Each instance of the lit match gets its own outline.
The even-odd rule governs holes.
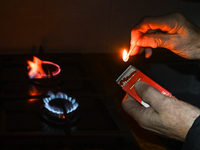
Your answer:
[[[135,47],[136,45],[132,47],[132,50],[131,48],[127,54],[127,50],[125,50],[124,49],[122,58],[124,62],[127,62],[131,53]]]

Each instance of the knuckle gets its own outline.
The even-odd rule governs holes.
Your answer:
[[[171,98],[167,97],[163,97],[161,100],[162,103],[161,107],[165,110],[167,110],[165,109],[170,110],[168,109],[173,110],[173,106],[172,103]]]
[[[131,35],[134,35],[135,31],[135,29],[132,29],[131,31]]]
[[[181,13],[177,12],[172,14],[172,19],[176,22],[182,22],[186,20],[186,17]]]
[[[162,40],[158,38],[154,38],[154,45],[153,43],[152,48],[162,47],[163,45],[162,44]]]
[[[148,19],[148,17],[143,17],[141,21],[143,23],[149,22],[147,21]]]
[[[147,24],[151,21],[152,17],[146,16],[142,18],[141,23],[142,24]]]
[[[137,28],[136,30],[135,28],[131,30],[131,37],[135,36],[135,34],[137,30]]]
[[[184,15],[182,13],[178,12],[172,14],[175,18],[179,19],[177,18],[184,18]]]
[[[169,104],[170,102],[170,98],[168,97],[163,97],[161,101],[166,104]]]

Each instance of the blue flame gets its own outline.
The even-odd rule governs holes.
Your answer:
[[[57,98],[66,100],[70,102],[71,102],[71,106],[67,107],[66,109],[67,113],[69,113],[77,109],[79,105],[76,101],[76,99],[71,97],[68,97],[67,94],[64,94],[60,92],[55,95],[51,92],[50,92],[47,94],[51,97],[45,98],[43,98],[43,102],[45,103],[44,106],[45,108],[49,110],[49,111],[54,113],[57,114],[64,114],[63,110],[62,110],[58,108],[51,107],[49,104],[50,101]]]

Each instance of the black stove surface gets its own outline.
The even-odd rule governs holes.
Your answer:
[[[27,60],[32,60],[34,55],[11,55],[1,56],[0,61],[0,96],[1,100],[0,111],[0,121],[1,119],[0,129],[2,144],[6,149],[13,148],[24,148],[35,147],[43,149],[59,149],[64,148],[68,149],[101,148],[107,148],[111,146],[116,149],[126,149],[135,147],[137,150],[137,147],[134,142],[133,136],[121,118],[116,109],[114,103],[113,96],[107,94],[104,90],[101,78],[95,77],[90,67],[90,63],[83,58],[81,54],[46,54],[48,55],[36,56],[40,59],[50,61],[60,65],[61,73],[52,79],[28,79]],[[67,117],[61,119],[57,118],[50,121],[43,116],[44,103],[43,100],[45,97],[49,97],[48,92],[56,93],[61,92],[65,94],[69,97],[73,97],[79,105],[73,114],[77,120],[72,123],[68,123],[74,119]]]

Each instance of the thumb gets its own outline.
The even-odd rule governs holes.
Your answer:
[[[157,111],[159,112],[161,104],[161,102],[165,97],[164,95],[160,93],[157,89],[150,85],[142,81],[139,81],[135,83],[135,89],[137,93],[142,99],[142,100],[146,102]]]
[[[171,38],[171,35],[165,34],[148,34],[143,36],[138,40],[137,45],[143,47],[147,47],[158,48],[156,47],[171,48],[168,46],[172,44],[171,43],[169,39]]]

